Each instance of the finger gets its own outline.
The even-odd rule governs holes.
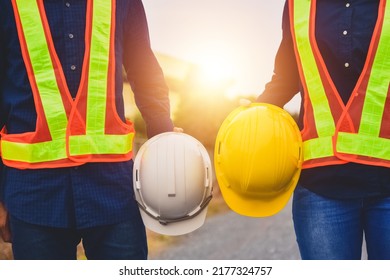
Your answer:
[[[242,106],[248,107],[250,106],[252,102],[250,100],[243,98],[239,100],[239,105]]]
[[[175,132],[180,132],[181,133],[185,131],[183,129],[178,127],[174,127],[173,130]]]
[[[8,219],[8,215],[7,211],[2,203],[0,203],[0,237],[6,242],[11,242],[11,233],[9,227]]]
[[[11,242],[12,238],[11,237],[11,233],[8,226],[0,230],[0,235],[4,242],[12,243]]]

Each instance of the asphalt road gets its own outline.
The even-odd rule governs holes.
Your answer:
[[[300,258],[295,239],[291,215],[291,202],[282,211],[272,217],[262,218],[252,218],[239,215],[232,211],[207,218],[205,224],[199,229],[189,234],[184,235],[177,239],[175,243],[161,253],[150,258],[150,259],[189,260],[240,260],[244,259],[251,260],[255,259],[272,260],[295,260]]]

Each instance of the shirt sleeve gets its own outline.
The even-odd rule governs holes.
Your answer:
[[[3,91],[5,79],[6,61],[5,57],[6,55],[5,40],[0,40],[0,132],[3,126],[4,126],[5,120],[3,112],[4,112],[3,107]],[[1,21],[0,22],[0,38],[5,38],[4,33],[4,29],[2,28],[6,25]],[[3,19],[3,7],[0,6],[0,18]]]
[[[5,44],[4,40],[0,40],[0,132],[5,122],[5,118],[3,114],[4,111],[3,106],[3,91],[5,75],[5,48],[4,44]],[[1,159],[1,152],[0,154],[0,202],[3,201],[3,188],[2,179],[3,163]],[[3,28],[4,25],[2,21],[1,23],[0,32],[0,38],[4,38],[3,33],[4,33]],[[1,12],[0,13],[0,18],[4,18]]]
[[[3,200],[4,194],[4,189],[2,181],[3,175],[2,177],[3,171],[3,165],[4,165],[1,159],[0,160],[0,201],[1,203],[4,199]]]
[[[136,104],[146,124],[147,136],[151,137],[157,134],[173,130],[173,124],[170,115],[170,110],[169,91],[161,68],[151,48],[149,36],[149,32],[144,8],[141,0],[132,0],[129,9],[129,14],[125,23],[124,62],[124,67],[127,74],[127,78],[133,90]]]
[[[290,27],[288,4],[286,1],[283,13],[282,28],[283,32],[282,39],[275,58],[274,71],[272,78],[266,85],[264,90],[261,95],[259,95],[256,101],[261,102],[270,103],[282,107],[296,95],[299,91],[299,74],[297,66]]]

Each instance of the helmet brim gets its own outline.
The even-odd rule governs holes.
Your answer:
[[[196,230],[201,227],[204,223],[206,218],[207,210],[206,206],[200,213],[195,216],[191,217],[191,219],[185,220],[178,222],[172,222],[164,224],[149,215],[144,211],[142,209],[140,210],[142,219],[144,223],[145,227],[154,232],[164,235],[175,236],[187,234]]]
[[[239,214],[244,216],[255,217],[267,217],[272,216],[278,213],[286,206],[290,199],[297,183],[300,174],[300,170],[297,170],[297,172],[292,180],[289,182],[288,186],[281,188],[286,191],[274,195],[262,196],[251,197],[237,192],[230,186],[225,185],[224,183],[220,183],[220,189],[225,202],[229,207],[230,209]],[[220,180],[218,181],[222,182],[225,180]]]

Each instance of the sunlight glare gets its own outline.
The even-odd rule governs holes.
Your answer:
[[[199,66],[202,73],[202,80],[210,86],[220,86],[230,82],[234,79],[234,68],[233,64],[232,57],[225,52],[219,48],[215,49],[209,48],[199,53],[195,60],[197,65]]]

